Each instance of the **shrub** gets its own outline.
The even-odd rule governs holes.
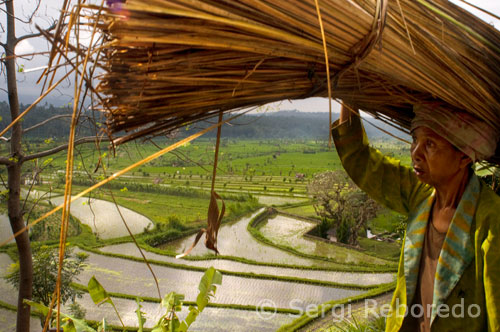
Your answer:
[[[168,221],[167,222],[168,227],[170,230],[174,230],[185,231],[187,228],[180,219],[177,215],[172,215],[167,218]]]
[[[183,235],[180,231],[175,229],[171,229],[164,232],[154,234],[146,236],[143,239],[144,242],[149,245],[153,247],[156,247],[160,245],[178,238]]]
[[[58,270],[58,254],[56,250],[47,246],[44,245],[40,246],[33,246],[33,301],[43,303],[46,307],[50,304],[53,292],[56,286]],[[70,300],[74,304],[77,297],[81,299],[83,292],[72,287],[71,284],[75,278],[83,271],[88,254],[81,252],[73,256],[71,249],[67,248],[64,254],[64,263],[62,268],[61,291],[61,303],[65,303]],[[20,280],[19,269],[19,262],[12,264],[6,276],[3,277],[8,282],[18,289]],[[78,305],[71,308],[78,314],[84,314],[84,311]],[[45,319],[41,317],[41,321],[42,327]]]

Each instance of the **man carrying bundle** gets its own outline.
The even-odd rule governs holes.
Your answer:
[[[496,130],[468,113],[453,110],[438,103],[415,106],[411,130],[412,139],[411,154],[413,169],[399,165],[398,161],[382,156],[380,152],[370,147],[359,116],[342,106],[340,118],[334,125],[332,132],[338,153],[345,169],[355,183],[377,201],[391,209],[408,216],[408,223],[398,269],[397,283],[387,320],[386,331],[500,331],[500,234],[500,198],[473,173],[472,163],[491,157],[495,152],[499,134]]]

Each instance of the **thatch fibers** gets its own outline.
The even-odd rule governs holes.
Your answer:
[[[98,18],[100,27],[107,39],[104,49],[106,55],[101,64],[105,71],[98,89],[106,98],[102,105],[108,116],[108,127],[111,133],[126,130],[129,134],[116,143],[165,131],[215,115],[220,110],[227,111],[287,99],[300,99],[315,96],[328,96],[324,47],[314,0],[128,0],[123,3],[117,0]],[[407,129],[413,116],[412,104],[437,100],[474,114],[496,128],[500,128],[500,31],[461,8],[445,0],[319,0],[328,53],[333,97]]]

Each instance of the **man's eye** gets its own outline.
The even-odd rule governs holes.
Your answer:
[[[434,147],[434,142],[430,140],[427,140],[426,143],[427,147]]]

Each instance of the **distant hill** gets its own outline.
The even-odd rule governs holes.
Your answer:
[[[30,138],[43,139],[53,138],[54,139],[63,139],[69,136],[71,116],[73,109],[72,105],[56,106],[51,104],[45,103],[42,105],[38,105],[27,114],[22,120],[23,131],[48,119],[55,118],[54,120],[48,122],[42,126],[37,127],[29,131],[26,136]],[[10,122],[10,113],[9,104],[4,101],[0,101],[0,130],[6,127]],[[88,119],[84,118],[81,122],[82,124],[78,131],[78,135],[83,136],[91,135],[96,131],[88,129],[94,126],[90,125]],[[21,104],[20,111],[22,112],[30,105]]]
[[[267,138],[265,139],[280,138],[328,139],[328,128],[329,114],[325,112],[300,112],[295,110],[258,114],[250,114],[242,116],[230,124],[224,125],[222,131],[223,137],[242,138]],[[391,126],[370,117],[368,121],[385,130],[399,137],[404,137],[404,134]],[[370,138],[382,138],[390,136],[364,121],[365,130]],[[191,134],[207,126],[202,123],[192,126],[185,134]],[[333,113],[333,122],[340,115]],[[216,134],[212,132],[205,136],[212,137]]]
[[[325,112],[300,112],[295,110],[250,114],[244,115],[229,124],[224,125],[222,131],[222,137],[248,139],[277,139],[281,138],[292,139],[312,139],[327,140],[329,115]],[[50,122],[43,126],[29,132],[27,136],[33,138],[41,139],[54,138],[63,139],[69,135],[70,117],[65,117]],[[69,105],[58,107],[46,103],[37,107],[29,113],[23,121],[23,128],[28,128],[49,118],[60,115],[72,113],[72,109]],[[4,128],[11,118],[7,102],[0,102],[0,129]],[[179,131],[180,136],[190,135],[208,126],[208,122],[199,122]],[[390,137],[373,126],[365,123],[365,128],[370,138]],[[385,123],[370,118],[369,121],[401,138],[402,133]],[[91,135],[95,130],[80,128],[80,135]],[[204,137],[214,137],[216,132],[209,133]],[[338,114],[333,114],[333,120],[337,120]],[[28,105],[22,105],[21,111],[25,109]],[[89,127],[89,121],[85,126]]]

